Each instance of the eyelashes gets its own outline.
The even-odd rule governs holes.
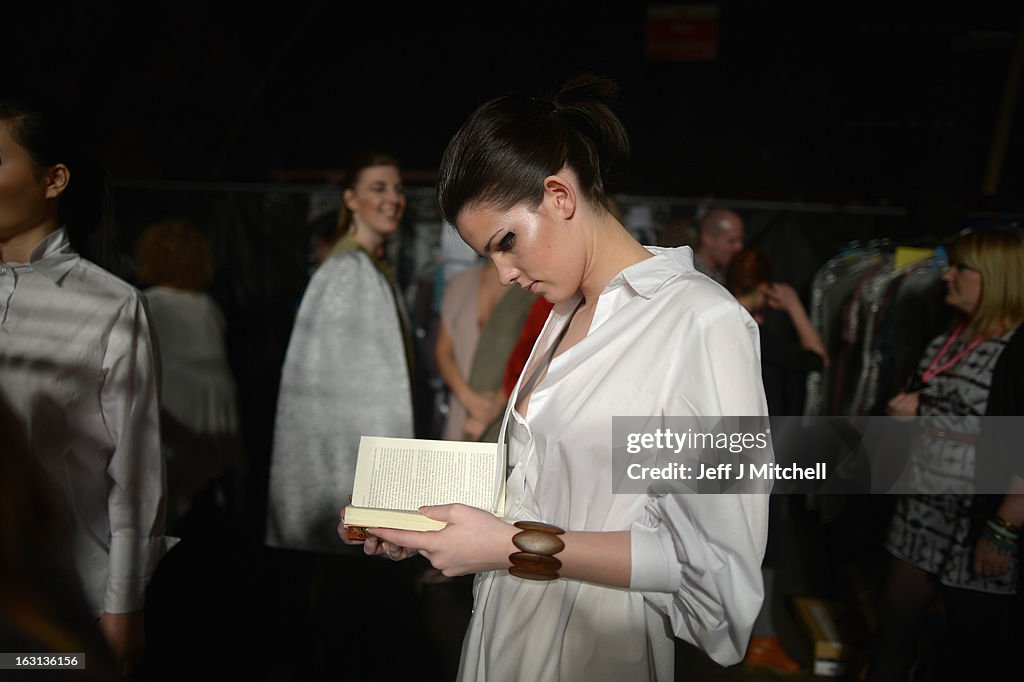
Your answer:
[[[514,244],[515,240],[515,233],[507,232],[500,241],[498,245],[499,250],[503,251],[507,251],[511,249]]]

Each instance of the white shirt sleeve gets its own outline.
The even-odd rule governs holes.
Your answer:
[[[723,666],[742,661],[753,623],[764,599],[761,566],[767,540],[768,494],[681,493],[651,498],[644,517],[632,525],[631,542],[632,566],[631,589],[645,592],[645,598],[668,615],[675,635],[694,644]],[[767,414],[760,369],[757,325],[736,306],[720,305],[707,310],[698,321],[696,336],[679,349],[686,357],[679,370],[685,374],[668,384],[687,387],[678,405],[666,404],[665,415],[696,413],[702,416],[746,416]]]
[[[109,577],[102,605],[103,610],[110,613],[125,613],[143,609],[146,586],[173,540],[164,536],[166,483],[165,465],[160,446],[158,387],[151,330],[141,296],[132,296],[123,306],[109,332],[102,367],[104,377],[101,392],[102,417],[115,447],[106,468],[110,480],[107,505],[110,527]]]

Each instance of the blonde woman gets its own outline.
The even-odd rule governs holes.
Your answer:
[[[1017,587],[1019,532],[1024,519],[1024,486],[1019,478],[1012,478],[1010,490],[978,525],[973,520],[983,499],[975,495],[975,480],[982,454],[976,446],[986,414],[1019,414],[991,401],[993,390],[1007,383],[1011,393],[1024,385],[1024,372],[1011,376],[1005,368],[1020,367],[1022,350],[1017,330],[1024,318],[1024,241],[1018,233],[996,229],[965,232],[951,244],[949,268],[943,277],[947,288],[945,301],[954,311],[951,329],[932,340],[919,364],[916,386],[893,397],[886,408],[890,415],[902,418],[927,417],[910,456],[911,485],[921,493],[899,498],[884,547],[893,555],[881,598],[878,632],[872,658],[871,679],[902,679],[914,662],[918,637],[926,610],[939,595],[944,601],[950,642],[935,648],[939,668],[956,678],[977,677],[996,680],[982,670],[1000,671],[1016,659],[1008,652],[1015,621],[1011,611]],[[990,647],[1007,655],[977,657],[974,653]]]

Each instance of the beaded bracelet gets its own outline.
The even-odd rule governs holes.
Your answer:
[[[989,520],[989,522],[1015,536],[1020,532],[1020,527],[1015,526],[1010,523],[997,514],[994,514]]]
[[[994,531],[991,525],[986,525],[982,532],[982,536],[986,539],[985,540],[999,549],[1008,550],[1015,552],[1017,548],[1016,539],[1010,540]]]
[[[1009,542],[1016,542],[1019,536],[1017,532],[1008,529],[992,519],[986,520],[986,530],[994,534],[1003,538]]]
[[[508,570],[510,574],[524,579],[548,581],[559,578],[558,571],[563,564],[553,556],[564,549],[564,542],[557,537],[566,531],[550,524],[520,520],[513,525],[521,531],[513,536],[512,541],[520,551],[509,555],[509,559],[513,565]]]

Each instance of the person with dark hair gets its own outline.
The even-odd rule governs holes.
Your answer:
[[[214,255],[205,235],[182,218],[166,218],[146,226],[135,245],[136,278],[145,286],[144,293],[159,347],[161,371],[161,431],[168,473],[168,527],[177,532],[176,525],[188,514],[197,498],[211,498],[209,508],[228,518],[239,506],[240,476],[244,468],[240,440],[236,385],[227,357],[225,343],[226,323],[218,303],[207,292],[215,273]]]
[[[991,455],[978,446],[986,415],[1020,415],[1022,366],[1021,324],[1024,320],[1024,238],[1017,232],[998,228],[962,232],[949,247],[949,266],[942,278],[947,287],[946,302],[954,311],[951,329],[932,339],[923,356],[912,384],[888,401],[887,414],[900,419],[923,418],[910,453],[909,484],[914,494],[899,496],[884,544],[891,557],[879,602],[878,619],[868,680],[905,680],[916,659],[922,622],[932,602],[941,597],[945,615],[945,636],[924,660],[933,663],[936,675],[942,679],[1002,679],[1016,674],[1018,665],[1012,648],[1019,644],[1018,584],[1020,535],[1024,519],[1024,481],[1019,468],[999,492],[987,488],[993,484],[975,477]],[[994,504],[975,493],[1003,493]],[[1012,454],[1019,457],[1020,442],[1011,443]]]
[[[729,290],[760,325],[761,364],[769,414],[791,416],[803,414],[802,391],[808,371],[821,371],[828,363],[827,353],[820,335],[814,327],[798,295],[791,285],[775,280],[775,267],[764,253],[755,249],[745,249],[734,257],[726,271],[725,284]],[[770,317],[775,310],[785,316],[784,322],[796,333],[796,339],[782,332],[780,321]]]
[[[808,372],[822,370],[828,360],[823,342],[794,289],[788,284],[775,281],[775,267],[764,252],[747,247],[735,255],[725,272],[725,285],[759,324],[762,375],[769,413],[772,417],[801,415],[803,411],[803,388]],[[765,599],[755,624],[745,659],[747,665],[767,668],[783,674],[799,673],[801,666],[784,648],[775,628],[773,612],[777,571],[785,554],[786,523],[789,519],[788,495],[773,495],[770,502],[769,537],[762,569]],[[773,319],[772,314],[784,316],[784,320]],[[783,321],[790,329],[782,328]]]
[[[694,253],[694,262],[695,268],[721,284],[725,284],[725,272],[734,256],[744,248],[744,224],[740,216],[733,210],[722,207],[713,207],[702,216],[698,224],[698,243]]]
[[[521,289],[503,287],[492,263],[484,258],[455,275],[445,284],[442,297],[440,321],[434,352],[438,374],[448,390],[448,411],[440,439],[496,442],[508,395],[501,388],[507,361],[531,304],[537,299]],[[462,628],[448,629],[441,627],[429,628],[443,659],[446,679],[451,679],[457,670],[463,630],[471,612],[472,577],[446,578],[427,564],[418,579],[426,613],[438,620],[460,616]]]
[[[424,515],[447,522],[443,531],[423,532],[374,529],[363,551],[399,560],[419,552],[447,576],[475,573],[474,611],[464,640],[460,680],[578,680],[673,679],[675,636],[695,644],[723,666],[741,661],[762,597],[760,570],[767,529],[767,495],[613,492],[613,416],[642,416],[653,429],[667,416],[766,415],[758,361],[756,324],[728,292],[694,270],[690,248],[668,249],[641,246],[607,209],[605,179],[611,163],[628,154],[628,136],[612,107],[616,86],[611,80],[582,75],[567,82],[554,97],[501,96],[478,107],[450,141],[442,159],[437,192],[442,214],[476,252],[492,259],[504,284],[514,283],[555,304],[507,408],[499,442],[508,444],[506,515],[517,527],[487,512],[459,504],[423,507]],[[347,536],[343,517],[338,533]]]
[[[366,611],[359,600],[388,600],[407,611],[414,605],[409,567],[383,566],[370,574],[366,558],[336,537],[337,510],[351,493],[361,435],[413,438],[414,430],[411,384],[412,347],[405,307],[386,254],[385,241],[398,230],[407,204],[399,163],[390,155],[372,151],[356,154],[348,165],[344,178],[339,226],[343,235],[313,274],[302,296],[283,366],[277,404],[269,482],[265,540],[285,572],[282,589],[298,591],[285,597],[297,646],[313,641],[311,652],[302,659],[302,674],[318,677],[362,665],[373,666],[372,656],[359,661],[329,654],[340,639],[363,653],[374,645],[373,638],[406,626],[409,619],[392,620],[389,624],[375,622],[372,614],[360,625],[342,615],[344,610]]]
[[[88,168],[70,137],[59,130],[65,118],[26,100],[0,100],[0,389],[25,430],[32,449],[69,513],[74,557],[91,607],[120,662],[130,668],[141,656],[144,644],[143,611],[146,587],[160,560],[176,539],[164,537],[165,469],[160,447],[157,372],[149,319],[139,290],[78,255],[69,241],[69,232],[88,232],[97,213],[75,209],[96,205],[87,194],[91,188],[84,171],[79,185],[78,168]]]

